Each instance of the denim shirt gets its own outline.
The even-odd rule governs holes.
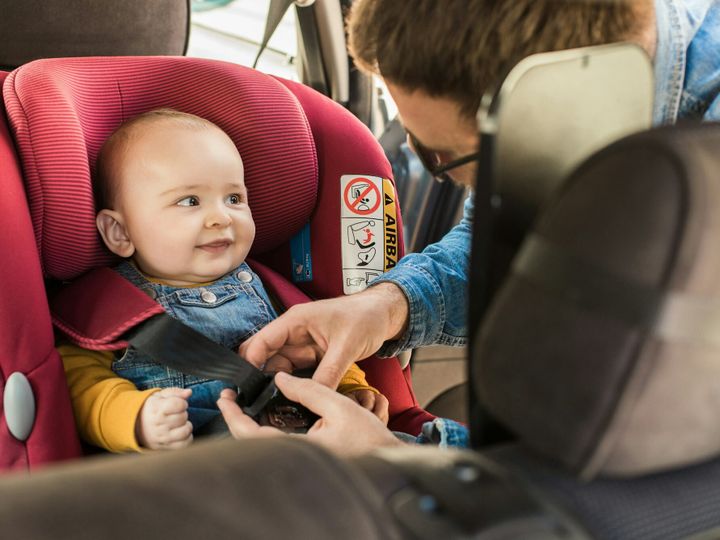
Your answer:
[[[675,122],[678,118],[720,120],[720,0],[656,0],[656,15],[658,31],[657,50],[654,65],[656,83],[653,121],[656,125]],[[465,201],[463,220],[441,240],[419,253],[410,254],[403,258],[395,268],[373,281],[373,285],[383,282],[392,282],[401,288],[409,301],[409,323],[406,333],[397,341],[385,343],[378,353],[382,356],[393,356],[400,351],[431,344],[458,346],[467,344],[467,329],[466,324],[468,271],[472,229],[473,205],[472,196]]]
[[[208,285],[196,287],[177,287],[148,281],[130,262],[124,262],[115,268],[117,272],[158,302],[169,315],[227,348],[234,350],[244,341],[276,317],[278,317],[258,276],[244,263],[228,274]],[[215,404],[221,390],[233,386],[221,381],[214,381],[183,373],[155,362],[130,346],[121,357],[113,362],[112,369],[116,374],[133,382],[139,390],[174,387],[193,389],[192,397],[188,400],[190,420],[197,429],[219,414]]]
[[[720,0],[655,0],[658,38],[654,66],[656,82],[653,122],[657,125],[674,123],[678,119],[720,120]]]

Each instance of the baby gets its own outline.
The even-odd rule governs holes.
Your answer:
[[[242,160],[232,140],[214,124],[197,116],[161,108],[135,117],[121,125],[106,142],[98,155],[96,187],[97,229],[109,250],[125,259],[115,270],[161,304],[168,314],[233,350],[277,315],[256,273],[244,262],[254,240],[255,228],[248,202]],[[60,346],[78,427],[84,440],[112,451],[179,448],[188,445],[203,427],[215,425],[219,414],[216,403],[221,391],[233,385],[181,373],[151,361],[131,346],[118,354],[86,350],[71,344]],[[352,366],[337,389],[387,422],[388,400],[368,385],[360,368]]]

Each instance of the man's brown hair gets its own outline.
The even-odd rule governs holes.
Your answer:
[[[652,0],[356,0],[348,17],[349,47],[356,64],[362,69],[377,74],[408,91],[420,90],[431,96],[450,98],[459,104],[464,115],[473,118],[484,92],[492,89],[515,63],[529,54],[629,40],[639,39],[652,19]]]

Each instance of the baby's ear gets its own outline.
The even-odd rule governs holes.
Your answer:
[[[96,215],[96,224],[105,244],[112,252],[124,258],[131,257],[134,253],[135,249],[126,229],[122,215],[116,211],[107,209],[103,209]]]

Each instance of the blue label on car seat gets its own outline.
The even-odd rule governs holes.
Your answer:
[[[290,241],[292,272],[293,282],[305,282],[312,281],[312,264],[310,234],[310,225],[308,222]]]

